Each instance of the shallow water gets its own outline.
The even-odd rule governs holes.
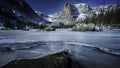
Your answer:
[[[120,60],[120,30],[105,30],[102,32],[76,32],[72,31],[69,29],[58,29],[57,31],[47,32],[39,31],[38,33],[37,30],[24,31],[16,30],[4,31],[0,31],[0,47],[4,47],[3,48],[7,47],[12,48],[10,49],[14,51],[6,51],[0,50],[0,66],[1,66],[13,60],[18,59],[33,59],[45,56],[46,55],[55,53],[61,51],[66,50],[66,49],[70,51],[71,57],[79,62],[86,68],[120,68],[120,64],[119,66]]]

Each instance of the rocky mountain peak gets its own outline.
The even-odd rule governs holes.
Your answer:
[[[89,11],[90,10],[91,10],[90,6],[88,4],[84,3],[79,3],[81,4],[75,4],[75,5],[78,9],[79,13],[83,13],[84,11],[84,13]]]
[[[101,9],[102,11],[103,9],[102,13],[104,13],[104,14],[108,11],[115,10],[116,9],[120,9],[120,5],[114,4],[105,5],[94,7],[90,7],[88,4],[84,3],[74,4],[67,2],[64,4],[64,8],[63,11],[58,12],[60,13],[56,13],[50,16],[52,17],[51,20],[55,22],[64,22],[62,23],[66,24],[66,22],[70,23],[74,21],[74,22],[77,21],[81,21],[87,18],[88,17],[92,17],[97,15],[101,13]]]
[[[72,11],[76,8],[75,7],[72,3],[66,2],[64,5],[64,11],[63,9],[64,12],[69,14],[72,15]]]
[[[64,8],[70,7],[71,3],[67,2],[64,4]]]
[[[88,4],[84,3],[78,3],[80,4],[76,4],[74,5],[78,8],[90,8],[90,6]]]
[[[65,19],[66,19],[70,22],[75,20],[76,17],[77,19],[78,12],[76,6],[74,4],[67,2],[64,4],[64,9],[63,10],[59,16],[60,18]]]
[[[116,9],[120,9],[120,5],[114,4],[107,4],[109,5],[104,5],[96,7],[91,8],[93,9],[93,11],[97,14],[101,14],[99,13],[104,12],[104,14],[108,11],[115,10]]]

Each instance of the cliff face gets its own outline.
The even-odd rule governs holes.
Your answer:
[[[75,7],[76,6],[70,3],[65,3],[63,12],[62,13],[60,16],[64,18],[69,20],[70,21],[74,21],[75,19],[76,18],[77,18],[79,13],[78,12],[77,8]]]
[[[79,13],[78,12],[78,11],[74,4],[70,3],[65,2],[67,3],[64,4],[64,8],[62,12],[57,16],[60,16],[56,19],[61,19],[62,21],[67,24],[68,23],[74,22],[75,20],[75,18],[77,18]],[[65,21],[63,21],[63,20],[64,20]]]

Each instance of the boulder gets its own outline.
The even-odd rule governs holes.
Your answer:
[[[68,52],[64,51],[54,54],[49,55],[42,58],[34,59],[27,59],[17,60],[13,61],[2,67],[0,68],[71,68],[71,58],[69,56]]]
[[[104,30],[100,27],[96,26],[95,29],[95,31],[99,31],[97,32],[102,31]]]
[[[81,23],[79,23],[75,25],[72,29],[72,31],[95,31],[95,25],[93,23],[87,24]]]
[[[53,27],[48,27],[50,26],[46,27],[46,28],[42,30],[45,31],[53,31],[57,30]]]

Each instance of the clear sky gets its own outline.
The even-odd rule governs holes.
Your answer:
[[[71,2],[75,4],[76,3],[86,3],[90,5],[91,6],[96,6],[103,5],[104,4],[104,1],[107,1],[105,3],[108,4],[115,4],[119,1],[120,4],[120,0],[27,0],[25,1],[35,10],[40,11],[46,14],[50,14],[61,11],[63,8],[65,2]]]

